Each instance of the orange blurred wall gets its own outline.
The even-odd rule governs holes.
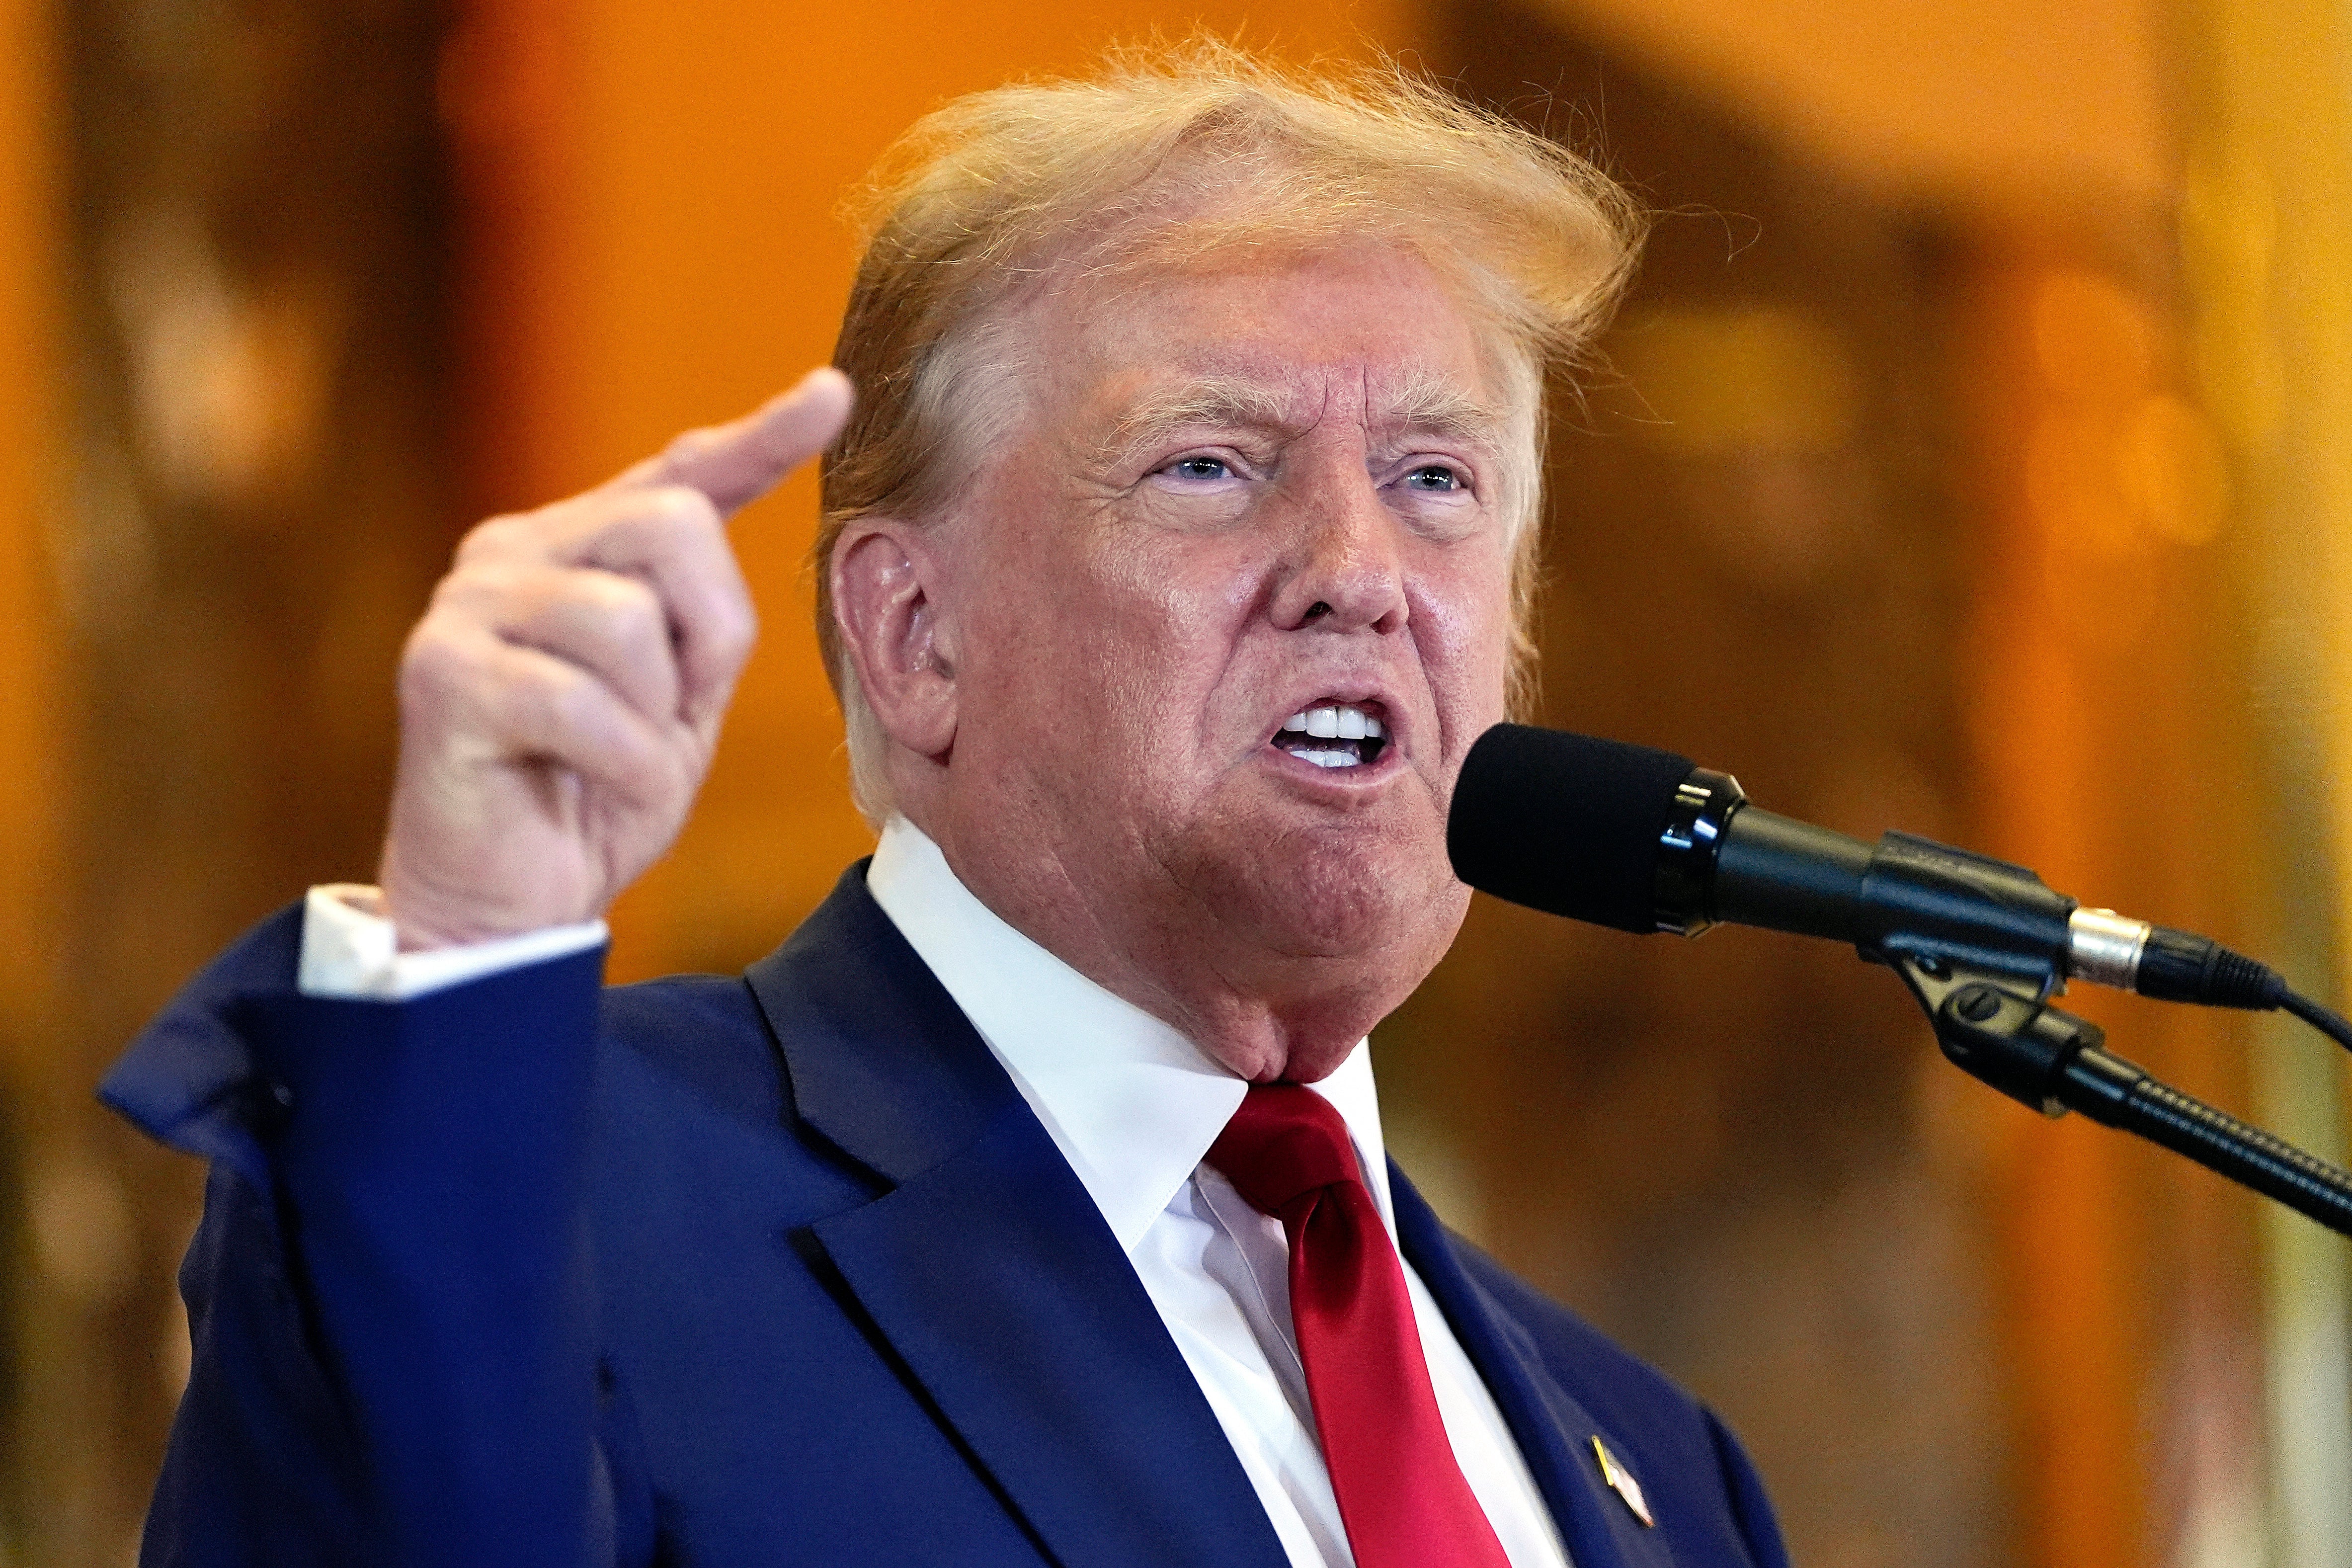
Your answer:
[[[1185,12],[1134,0],[956,8],[719,3],[671,8],[618,0],[478,0],[452,45],[443,89],[468,213],[463,257],[470,383],[466,458],[483,510],[533,504],[581,488],[656,447],[677,429],[733,416],[827,358],[856,258],[835,205],[894,136],[941,100],[1023,75],[1079,69],[1110,42],[1205,27],[1296,56],[1409,49],[1416,36],[1412,0],[1232,2]],[[814,650],[809,585],[800,568],[815,521],[814,476],[803,475],[734,525],[767,633],[740,691],[717,766],[681,843],[615,911],[614,977],[745,962],[781,937],[871,841],[847,800],[838,719]]]
[[[0,0],[0,1061],[37,1043],[56,1000],[61,780],[59,712],[60,626],[53,551],[67,536],[56,515],[65,475],[55,458],[60,429],[54,409],[60,388],[55,335],[55,137],[47,9],[26,0]],[[32,1094],[32,1077],[23,1062],[8,1061],[8,1088],[18,1100]]]
[[[1869,184],[1951,197],[1996,211],[2052,209],[2074,217],[2086,202],[2168,202],[2179,173],[2170,11],[2150,0],[1537,0],[1565,23],[1652,61]]]

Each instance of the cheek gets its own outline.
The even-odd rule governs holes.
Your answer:
[[[1507,564],[1496,551],[1481,551],[1475,557],[1448,559],[1421,576],[1412,608],[1413,624],[1421,628],[1420,649],[1442,703],[1453,710],[1448,716],[1467,722],[1501,717],[1510,647],[1510,595]]]
[[[1164,539],[1140,542],[1139,548],[1107,552],[1088,563],[1097,590],[1087,606],[1098,622],[1092,638],[1099,650],[1096,698],[1107,706],[1106,721],[1156,759],[1157,787],[1181,793],[1191,787],[1192,763],[1221,753],[1217,726],[1223,715],[1216,696],[1258,597],[1244,569],[1199,548],[1168,549]]]
[[[1233,640],[1256,599],[1246,572],[1199,547],[1171,549],[1166,536],[1066,511],[1056,526],[1021,525],[1004,529],[987,562],[970,576],[970,716],[993,710],[1014,731],[1050,710],[1058,728],[1084,734],[1091,769],[1106,756],[1152,754],[1161,761],[1158,774],[1177,769],[1179,714],[1205,712],[1202,695],[1230,660]]]

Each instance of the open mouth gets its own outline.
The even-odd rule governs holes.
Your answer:
[[[1390,743],[1379,704],[1338,703],[1311,708],[1289,716],[1273,738],[1274,745],[1317,766],[1338,769],[1368,765],[1377,760]]]

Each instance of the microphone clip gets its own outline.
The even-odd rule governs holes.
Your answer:
[[[2072,1108],[2065,1091],[2069,1070],[2084,1051],[2100,1048],[2105,1036],[2098,1026],[2047,1005],[2048,983],[1989,966],[1957,962],[1937,952],[1873,953],[1896,972],[1927,1015],[1942,1051],[1952,1063],[2017,1101],[2054,1120]]]

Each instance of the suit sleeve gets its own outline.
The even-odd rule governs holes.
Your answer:
[[[215,963],[145,1032],[103,1085],[101,1097],[160,1141],[212,1161],[204,1220],[182,1272],[195,1356],[149,1519],[142,1563],[173,1565],[604,1568],[651,1560],[650,1505],[622,1400],[600,1380],[586,1208],[588,1136],[602,950],[536,963],[401,1004],[311,999],[294,990],[299,908],[275,916]]]

